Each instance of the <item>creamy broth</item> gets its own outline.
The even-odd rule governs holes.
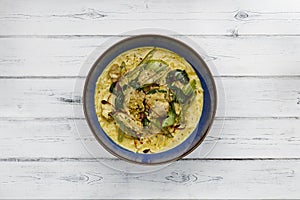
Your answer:
[[[204,93],[199,79],[196,73],[192,67],[186,60],[175,53],[162,48],[148,47],[141,47],[124,52],[115,58],[103,71],[99,77],[96,85],[95,100],[95,107],[98,119],[101,126],[105,133],[116,143],[124,148],[137,153],[156,153],[168,150],[182,143],[194,130],[201,116],[203,104],[203,97]]]

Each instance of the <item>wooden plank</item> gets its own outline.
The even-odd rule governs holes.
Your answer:
[[[276,76],[300,76],[299,59],[298,53],[300,49],[300,37],[239,37],[235,38],[219,36],[215,37],[195,36],[190,36],[192,40],[206,51],[204,58],[208,61],[212,60],[221,76]],[[109,37],[99,37],[43,38],[0,38],[0,68],[1,76],[60,76],[78,76],[80,70],[84,62],[88,59],[90,54],[99,46],[109,39]],[[182,37],[175,37],[181,40]]]
[[[220,94],[220,106],[224,108],[225,102],[226,117],[300,117],[300,111],[299,102],[300,95],[299,87],[300,82],[299,78],[256,78],[234,78],[229,77],[225,78],[216,78],[218,84],[222,81],[223,83],[225,95]],[[0,91],[6,91],[0,102],[1,118],[67,118],[74,118],[74,109],[81,110],[81,90],[74,92],[74,86],[77,79],[0,79]],[[82,87],[84,79],[79,79],[78,83]],[[75,116],[76,117],[83,117],[82,112]],[[219,117],[224,115],[221,113],[216,113]],[[221,89],[219,92],[222,93]]]
[[[236,35],[249,34],[271,34],[300,35],[299,21],[300,17],[297,1],[293,0],[283,2],[274,2],[270,0],[263,0],[258,4],[254,4],[250,1],[246,1],[242,2],[238,1],[227,0],[220,3],[201,1],[195,2],[191,0],[185,1],[172,1],[170,0],[162,2],[156,0],[146,1],[139,1],[133,0],[124,2],[120,0],[113,3],[107,0],[99,2],[90,0],[83,3],[82,1],[60,1],[42,2],[35,0],[27,1],[25,5],[22,1],[14,1],[2,0],[0,11],[0,35],[96,35],[113,35],[122,33],[131,30],[143,28],[160,28],[169,29],[184,34]]]
[[[299,188],[300,176],[299,139],[300,101],[299,79],[300,21],[299,2],[295,0],[279,1],[264,0],[257,3],[250,1],[227,0],[217,3],[213,1],[162,1],[156,0],[102,1],[56,0],[47,2],[34,0],[22,1],[0,0],[0,88],[2,92],[0,104],[0,198],[92,198],[109,199],[116,198],[141,199],[176,198],[203,199],[280,198],[300,198]],[[76,132],[74,121],[84,124],[83,115],[74,115],[73,109],[81,109],[80,92],[73,93],[75,79],[81,66],[90,53],[112,35],[116,35],[126,31],[145,27],[154,28],[165,28],[176,31],[180,34],[187,34],[207,51],[207,60],[214,60],[220,74],[217,80],[223,80],[226,97],[226,111],[223,135],[209,135],[203,145],[185,159],[152,173],[130,174],[113,170],[97,162],[84,149]],[[105,157],[105,162],[123,169],[130,167],[122,162],[104,153],[98,157]],[[204,149],[217,141],[217,145],[205,159],[200,159]],[[86,131],[84,136],[85,142],[95,145],[95,141]],[[215,129],[220,128],[222,116],[219,112]]]
[[[75,79],[70,80],[66,79],[61,80],[61,79],[54,80],[40,79],[36,80],[26,79],[25,80],[21,79],[2,79],[0,85],[0,90],[6,92],[1,101],[1,107],[0,105],[1,112],[0,116],[5,118],[10,117],[14,118],[17,117],[73,117],[73,104],[76,104],[75,100],[72,98],[73,90]],[[81,105],[77,105],[78,108]]]
[[[233,158],[237,159],[244,158],[299,158],[300,144],[299,127],[300,119],[227,119],[224,123],[224,127],[222,133],[218,132],[222,124],[222,120],[218,119],[215,122],[214,127],[200,147],[187,157],[190,158]],[[94,158],[86,150],[83,145],[82,141],[90,147],[97,146],[101,151],[93,151],[95,157],[112,157],[102,149],[96,141],[83,119],[81,120],[43,120],[13,120],[9,121],[5,120],[0,121],[1,132],[10,134],[0,134],[0,159],[12,158],[36,158],[40,159],[45,158]],[[80,137],[75,126],[75,122],[81,126],[82,131]],[[217,146],[210,152],[209,152],[214,144]]]
[[[150,173],[138,174],[130,174],[109,169],[96,162],[2,162],[0,166],[0,184],[1,182],[0,194],[1,198],[86,198],[112,199],[116,198],[129,199],[152,199],[165,198],[192,199],[196,198],[231,199],[253,198],[262,199],[268,198],[273,199],[295,199],[300,197],[298,185],[300,178],[299,174],[300,170],[300,164],[299,160],[273,160],[241,161],[219,160],[206,160],[202,161],[180,161],[158,171]],[[111,164],[116,165],[122,165],[122,163],[113,160]]]

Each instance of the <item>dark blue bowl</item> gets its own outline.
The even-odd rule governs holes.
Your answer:
[[[199,54],[186,44],[173,38],[161,35],[154,35],[140,35],[127,38],[113,45],[100,56],[91,68],[86,79],[83,96],[83,103],[85,116],[90,128],[98,141],[107,151],[121,159],[140,164],[147,164],[149,165],[165,163],[177,160],[188,154],[201,144],[208,132],[213,122],[215,116],[217,104],[217,95],[215,83],[212,75],[208,67]],[[169,150],[163,152],[150,154],[135,153],[124,148],[115,143],[103,130],[100,125],[96,114],[94,97],[97,80],[106,66],[116,57],[123,52],[136,48],[147,46],[152,46],[164,48],[173,51],[187,60],[194,68],[201,82],[204,93],[203,111],[197,126],[187,139],[177,146]]]

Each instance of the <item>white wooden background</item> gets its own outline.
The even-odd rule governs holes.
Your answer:
[[[300,1],[292,0],[277,1],[265,0],[258,1],[226,0],[222,1],[164,0],[97,1],[63,0],[44,1],[32,0],[23,1],[15,0],[0,0],[0,189],[0,198],[104,198],[143,199],[172,198],[176,199],[213,198],[300,198]],[[87,153],[75,132],[73,120],[84,121],[83,116],[74,116],[72,108],[81,106],[80,94],[72,94],[75,82],[78,75],[81,66],[95,48],[111,37],[117,37],[121,33],[141,28],[160,28],[169,29],[188,36],[202,47],[214,62],[220,74],[216,79],[222,79],[226,96],[226,114],[224,130],[221,136],[209,140],[218,142],[213,151],[205,158],[198,158],[191,156],[159,171],[145,174],[130,174],[113,170],[100,164]],[[116,159],[106,161],[119,166],[121,162]]]

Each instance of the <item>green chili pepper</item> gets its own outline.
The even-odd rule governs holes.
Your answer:
[[[150,122],[146,117],[142,119],[142,122],[143,126],[148,126]]]
[[[154,48],[147,53],[147,54],[139,64],[140,65],[146,62],[151,58],[152,58],[153,55],[156,49],[155,46]]]
[[[122,131],[119,127],[118,130],[118,141],[121,142],[123,141],[124,135],[125,134],[124,131]]]
[[[185,85],[182,90],[185,95],[188,96],[192,95],[196,88],[196,81],[194,80],[192,80],[189,84]]]
[[[146,93],[147,95],[150,94],[154,94],[158,92],[159,93],[167,93],[167,91],[163,90],[155,89],[153,89],[151,90]]]
[[[123,61],[120,66],[121,71],[124,67],[125,69],[125,62]]]

